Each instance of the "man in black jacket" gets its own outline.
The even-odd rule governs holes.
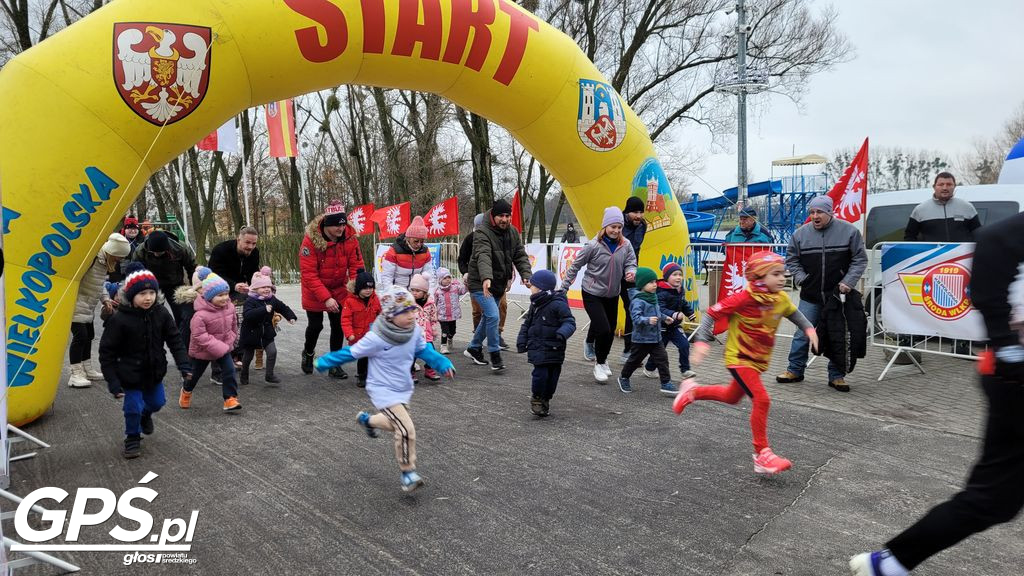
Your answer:
[[[257,229],[247,225],[241,229],[236,239],[224,241],[218,244],[212,249],[208,265],[211,270],[223,278],[228,284],[232,300],[237,304],[243,303],[249,291],[249,283],[254,274],[260,270],[260,254],[257,245],[259,235]]]
[[[194,257],[190,249],[172,238],[165,232],[161,230],[154,230],[147,237],[145,242],[137,249],[132,257],[134,261],[140,262],[155,275],[165,299],[172,312],[176,324],[180,330],[182,319],[181,305],[175,302],[173,297],[175,289],[189,281],[196,268]]]
[[[973,306],[983,315],[992,352],[986,352],[980,365],[982,387],[987,397],[989,406],[982,451],[961,492],[934,508],[912,526],[888,542],[884,550],[856,555],[850,561],[851,572],[858,576],[904,576],[928,558],[989,527],[1012,520],[1024,507],[1024,400],[1024,336],[1019,315],[1024,311],[1019,292],[1012,297],[1010,287],[1021,282],[1020,266],[1024,263],[1024,214],[1016,215],[978,230],[978,241],[973,260],[970,288]],[[1015,306],[1018,317],[1012,322]]]

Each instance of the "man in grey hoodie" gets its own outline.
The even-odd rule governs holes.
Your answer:
[[[808,204],[810,222],[803,225],[793,234],[787,250],[786,267],[793,275],[794,285],[800,288],[799,310],[813,325],[817,322],[826,299],[836,290],[843,294],[851,291],[867,268],[867,258],[863,236],[857,228],[848,222],[834,218],[832,199],[824,195],[813,198]],[[793,339],[790,352],[788,370],[776,377],[779,383],[799,382],[803,380],[809,351],[809,341],[803,333],[796,333]],[[849,386],[845,381],[845,375],[830,361],[828,365],[828,385],[842,392],[849,392]]]

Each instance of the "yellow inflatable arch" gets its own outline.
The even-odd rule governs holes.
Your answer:
[[[659,267],[669,259],[683,261],[687,236],[684,218],[657,159],[646,128],[569,37],[507,0],[121,0],[110,4],[9,62],[0,73],[0,171],[2,181],[6,259],[6,303],[9,421],[20,424],[41,416],[52,404],[59,383],[79,278],[153,172],[242,109],[341,84],[371,85],[434,92],[504,127],[558,178],[587,236],[596,234],[605,206],[622,206],[630,193],[643,197],[650,227],[640,264]]]

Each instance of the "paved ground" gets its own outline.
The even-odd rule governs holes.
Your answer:
[[[304,323],[285,327],[278,340],[284,384],[273,388],[258,380],[242,390],[243,413],[222,415],[218,389],[206,383],[197,389],[192,410],[182,411],[174,403],[179,382],[168,381],[169,405],[157,417],[157,433],[144,441],[144,456],[129,462],[119,456],[122,422],[119,406],[102,388],[60,391],[52,412],[26,429],[54,445],[36,458],[15,464],[11,491],[23,495],[41,486],[103,486],[121,494],[151,470],[160,476],[149,484],[161,494],[147,509],[159,522],[199,511],[189,567],[174,565],[124,566],[122,552],[59,553],[89,574],[185,573],[210,574],[566,574],[840,575],[850,554],[875,547],[958,488],[977,452],[984,407],[968,361],[925,358],[925,376],[895,371],[883,382],[874,381],[884,364],[877,348],[849,379],[854,391],[843,395],[825,386],[823,361],[812,366],[804,384],[768,385],[774,399],[768,428],[774,448],[794,461],[794,470],[770,479],[754,475],[750,460],[749,405],[698,404],[676,418],[652,381],[637,377],[640,391],[625,397],[614,385],[597,386],[581,357],[582,335],[576,336],[549,419],[538,420],[529,413],[529,368],[523,356],[511,356],[507,372],[499,377],[454,356],[459,371],[456,382],[418,387],[413,412],[419,436],[419,466],[428,486],[410,496],[400,492],[390,439],[369,440],[353,423],[354,413],[370,404],[353,382],[301,375],[297,367]],[[916,574],[1018,576],[1024,552],[1024,522],[989,531],[938,556]],[[82,529],[81,543],[111,543],[112,522]],[[700,372],[704,383],[724,380],[719,346]],[[789,341],[782,339],[769,376],[783,369]],[[298,303],[298,287],[285,285],[279,293],[286,302]],[[54,574],[54,569],[29,569],[26,574]]]

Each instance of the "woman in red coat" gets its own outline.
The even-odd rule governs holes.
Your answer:
[[[330,326],[330,351],[340,350],[344,344],[344,336],[341,324],[341,307],[348,294],[347,284],[363,271],[363,262],[355,230],[347,224],[347,218],[344,207],[337,201],[331,201],[324,214],[315,218],[308,224],[299,254],[301,277],[302,308],[306,311],[308,321],[301,366],[302,372],[312,374],[316,343],[323,328],[323,316],[326,311]],[[330,376],[344,379],[348,376],[340,366],[330,369]]]

